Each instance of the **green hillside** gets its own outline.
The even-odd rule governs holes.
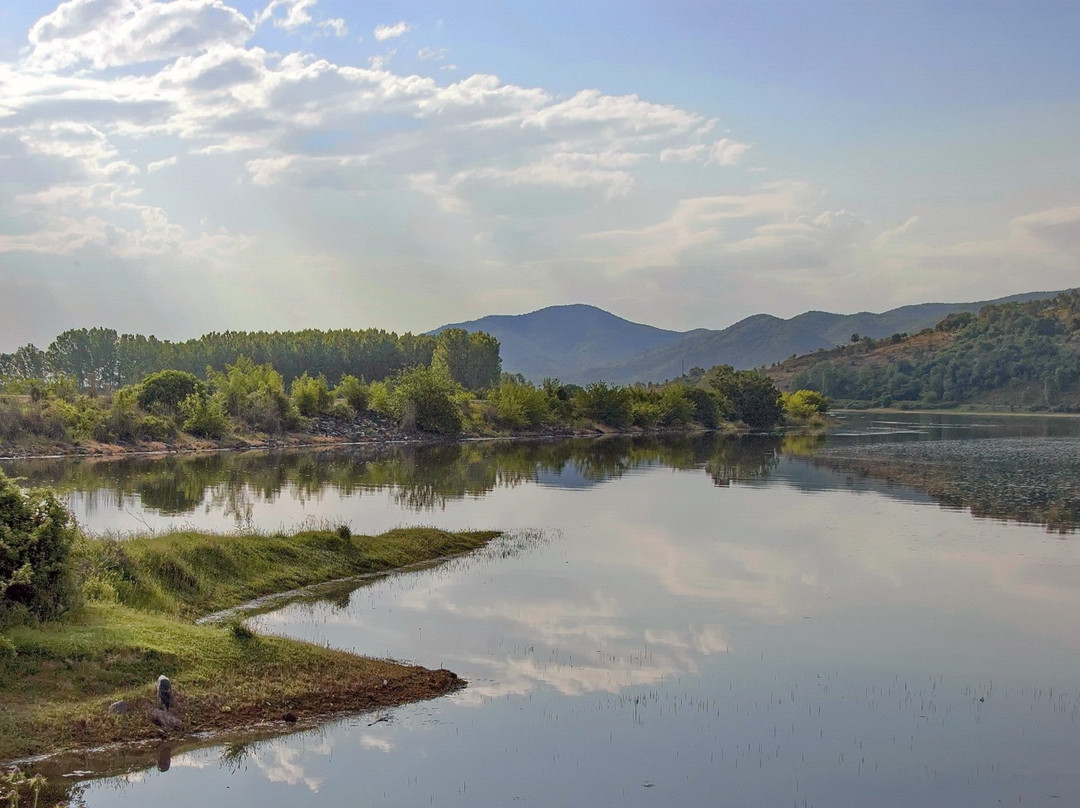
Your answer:
[[[900,333],[881,339],[861,337],[835,349],[819,351],[775,365],[767,372],[782,389],[810,389],[822,392],[839,402],[861,403],[875,406],[928,407],[967,404],[1014,410],[1080,411],[1080,291],[1072,290],[1048,299],[984,306],[977,314],[953,312],[932,328],[911,336]]]

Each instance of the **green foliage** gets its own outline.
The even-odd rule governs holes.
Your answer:
[[[829,399],[820,392],[806,389],[801,389],[791,393],[782,395],[781,402],[784,411],[790,416],[801,419],[809,419],[816,415],[823,414],[828,411]]]
[[[628,389],[609,385],[601,380],[588,385],[574,396],[574,414],[613,427],[625,426],[631,419],[631,403]]]
[[[488,399],[495,407],[495,414],[499,423],[507,427],[519,429],[539,426],[550,421],[552,416],[548,397],[543,390],[524,380],[504,373],[499,384],[489,392]]]
[[[76,603],[76,594],[70,561],[70,554],[76,531],[72,517],[51,492],[38,489],[24,492],[0,471],[0,626],[25,617],[38,620],[56,619]]]
[[[480,390],[499,383],[501,364],[498,340],[484,332],[470,333],[460,328],[450,328],[437,335],[431,366],[468,390]]]
[[[226,411],[250,428],[267,432],[279,432],[296,422],[297,410],[286,393],[282,375],[268,364],[256,365],[252,359],[241,355],[233,365],[227,365],[224,373],[209,371],[210,383],[215,392],[215,397],[219,397]]]
[[[719,425],[721,418],[721,409],[715,397],[701,387],[685,388],[682,395],[693,407],[692,420],[706,428],[712,429]],[[698,378],[704,378],[704,371],[703,371]]]
[[[938,324],[936,342],[924,348],[889,355],[889,361],[862,362],[832,351],[793,376],[789,386],[819,391],[832,398],[876,404],[947,406],[995,397],[1011,406],[1029,409],[1080,409],[1077,384],[1080,379],[1080,293],[1074,290],[1052,299],[987,306],[976,315],[952,313]],[[906,341],[902,335],[889,344]]]
[[[334,395],[345,400],[356,412],[363,412],[368,408],[369,392],[368,386],[355,376],[346,374],[340,380],[334,391]]]
[[[762,430],[776,427],[782,415],[781,394],[767,375],[755,370],[734,370],[729,364],[712,368],[708,383],[717,398],[721,408],[726,414],[754,429]]]
[[[460,432],[463,425],[462,412],[457,398],[462,391],[460,387],[446,375],[433,368],[418,367],[401,373],[393,380],[390,399],[392,408],[406,427],[443,435],[454,435]]]
[[[372,411],[379,414],[392,417],[398,417],[399,413],[396,412],[392,395],[390,385],[384,382],[373,382],[368,389],[368,408]]]
[[[306,372],[292,381],[290,392],[292,402],[303,416],[313,416],[325,413],[329,410],[334,400],[325,377],[321,375],[315,378],[310,377]]]
[[[182,429],[194,435],[214,439],[220,439],[229,433],[231,426],[229,417],[222,400],[219,396],[210,397],[193,394],[182,401],[179,406],[180,411],[183,416]]]
[[[179,411],[180,403],[192,395],[206,396],[207,392],[205,384],[193,374],[183,371],[169,369],[148,375],[138,384],[137,400],[140,407],[149,412],[158,411],[165,414],[176,415]]]
[[[575,385],[562,385],[557,379],[547,378],[541,382],[541,388],[546,401],[547,407],[555,420],[563,422],[569,421],[573,415],[574,404],[573,400],[576,392],[582,388]]]

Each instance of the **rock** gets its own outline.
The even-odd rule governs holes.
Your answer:
[[[296,723],[298,719],[296,715],[292,712],[288,712],[283,716],[283,720],[287,723]]]
[[[183,723],[178,717],[160,708],[155,708],[150,711],[149,716],[151,722],[167,733],[172,732],[180,732],[183,728]]]
[[[131,706],[129,702],[125,700],[120,700],[110,704],[107,711],[112,714],[121,715],[130,712]]]

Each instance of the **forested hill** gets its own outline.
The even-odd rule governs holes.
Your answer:
[[[1080,411],[1080,290],[1070,290],[1049,299],[984,306],[977,314],[953,312],[934,327],[913,335],[898,334],[882,339],[860,337],[847,345],[791,359],[769,368],[768,373],[783,390],[808,389],[820,391],[840,402],[861,402],[877,406],[946,406],[969,403],[1006,409]]]
[[[444,326],[430,333],[437,333],[449,327],[488,332],[500,341],[503,369],[538,382],[548,377],[579,384],[600,380],[615,384],[662,381],[675,378],[695,367],[706,368],[726,363],[742,370],[770,364],[792,356],[847,343],[852,333],[876,338],[902,332],[913,333],[933,325],[952,312],[974,312],[986,305],[1053,297],[1057,292],[1034,292],[988,301],[961,303],[930,303],[906,306],[881,313],[838,314],[812,310],[786,320],[767,314],[753,315],[722,330],[698,329],[686,332],[669,331],[628,321],[590,305],[553,306],[529,314],[490,316],[474,321]]]

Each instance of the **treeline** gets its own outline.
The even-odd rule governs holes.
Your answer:
[[[189,442],[192,437],[220,442],[242,437],[311,431],[349,438],[359,434],[382,436],[418,432],[442,435],[492,435],[551,429],[560,432],[594,429],[717,427],[726,422],[741,423],[755,430],[770,430],[785,419],[803,422],[819,417],[829,402],[822,396],[807,390],[784,396],[763,373],[720,366],[695,378],[662,385],[619,387],[597,382],[584,386],[566,385],[550,378],[537,386],[520,376],[503,373],[486,385],[478,375],[470,387],[458,379],[476,373],[480,365],[467,348],[476,335],[451,335],[439,341],[429,364],[402,370],[385,380],[369,382],[347,373],[332,385],[324,375],[301,374],[290,382],[272,366],[242,356],[220,372],[210,368],[205,379],[183,370],[160,370],[106,395],[82,393],[71,378],[9,380],[7,391],[24,394],[0,396],[0,442],[30,453],[41,447],[88,443]]]
[[[183,371],[205,378],[208,368],[221,372],[243,355],[258,365],[268,364],[281,374],[286,384],[305,373],[325,377],[334,385],[346,374],[372,381],[384,380],[404,370],[441,361],[457,381],[472,388],[497,381],[501,366],[498,342],[488,334],[470,334],[461,329],[450,329],[438,335],[400,335],[378,329],[276,332],[233,332],[213,333],[179,343],[140,335],[120,334],[111,328],[70,329],[59,336],[43,351],[31,343],[0,357],[0,380],[7,382],[66,379],[74,383],[78,391],[91,394],[107,393],[138,382],[153,372],[169,369]]]
[[[945,406],[976,402],[989,405],[1036,410],[1080,411],[1080,290],[1071,290],[1052,299],[987,306],[977,314],[952,313],[933,328],[914,336],[898,335],[878,341],[853,335],[853,344],[821,353],[819,360],[803,358],[801,368],[791,376],[788,387],[817,390],[835,400],[866,403],[878,406]],[[934,337],[946,337],[940,346],[929,345]]]

